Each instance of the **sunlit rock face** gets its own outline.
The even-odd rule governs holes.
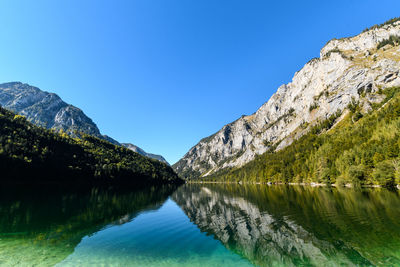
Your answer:
[[[318,238],[316,234],[307,230],[288,214],[284,215],[276,213],[266,205],[257,202],[257,198],[252,200],[246,199],[246,193],[238,192],[231,194],[228,190],[224,191],[218,190],[217,186],[188,186],[184,189],[176,191],[172,197],[190,219],[202,231],[212,235],[223,243],[229,249],[243,256],[258,266],[344,266],[371,265],[370,261],[362,257],[359,253],[342,242],[331,242]],[[280,195],[274,194],[269,194],[272,200]],[[260,195],[253,191],[253,196]]]
[[[27,119],[36,124],[47,128],[51,128],[57,130],[63,130],[69,134],[73,134],[75,130],[98,137],[102,137],[99,130],[94,122],[88,117],[78,108],[64,102],[58,95],[40,90],[39,88],[18,82],[13,82],[9,83],[0,84],[0,104],[4,107],[27,117]]]
[[[96,124],[80,109],[63,101],[58,95],[40,90],[39,88],[18,82],[0,84],[0,105],[24,116],[30,121],[40,126],[58,131],[62,130],[68,134],[75,137],[81,133],[89,134],[108,141],[117,145],[122,145],[142,155],[167,163],[167,162],[162,156],[145,152],[144,150],[132,144],[121,144],[117,141],[106,135],[102,135]]]
[[[163,156],[150,153],[145,152],[144,150],[137,146],[130,143],[122,143],[121,145],[131,150],[144,156],[152,158],[160,161],[165,163],[169,165],[169,164],[165,158]]]
[[[392,24],[366,31],[355,37],[331,40],[321,50],[320,57],[310,60],[300,71],[296,72],[290,83],[280,86],[272,97],[253,114],[249,116],[243,116],[237,120],[225,126],[215,134],[203,139],[186,153],[182,159],[174,165],[175,170],[184,177],[191,178],[208,175],[227,167],[241,166],[253,159],[258,154],[262,154],[275,144],[278,150],[288,145],[308,131],[313,124],[327,118],[338,111],[342,111],[353,101],[360,101],[363,111],[368,112],[372,103],[383,100],[373,95],[380,89],[400,85],[399,71],[400,67],[400,47],[388,45],[380,49],[376,47],[382,40],[387,39],[392,35],[400,35],[400,21]]]

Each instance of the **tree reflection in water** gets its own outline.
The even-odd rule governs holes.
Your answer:
[[[11,188],[0,188],[0,265],[13,266],[27,265],[32,266],[52,266],[61,261],[74,251],[75,246],[79,243],[84,236],[90,235],[106,227],[124,223],[130,221],[142,211],[156,209],[161,206],[176,187],[172,186],[156,186],[138,189],[126,188],[53,188],[25,188],[21,187]]]
[[[354,189],[319,188],[295,186],[269,186],[259,185],[209,184],[203,185],[189,184],[178,189],[172,197],[192,221],[203,231],[219,240],[229,249],[247,258],[255,264],[260,266],[283,265],[313,265],[317,266],[342,265],[400,265],[400,201],[399,194],[385,189]]]

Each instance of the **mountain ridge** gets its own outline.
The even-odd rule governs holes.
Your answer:
[[[121,145],[129,149],[142,155],[146,156],[150,158],[156,159],[169,165],[170,165],[164,157],[160,155],[149,153],[145,152],[144,150],[137,146],[133,144],[129,143],[121,143]]]
[[[21,82],[9,82],[0,84],[0,105],[10,110],[26,117],[30,121],[35,124],[49,129],[53,129],[57,131],[62,131],[74,137],[79,136],[81,132],[87,134],[103,139],[116,145],[124,146],[131,150],[144,156],[156,159],[168,164],[168,163],[162,156],[145,152],[144,150],[132,144],[120,143],[114,139],[106,135],[101,134],[99,129],[93,120],[86,115],[81,109],[65,102],[57,94],[41,90],[37,87]],[[130,149],[136,147],[137,149]]]
[[[96,185],[131,185],[140,186],[145,185],[174,183],[179,184],[183,182],[177,175],[170,166],[160,161],[143,156],[119,145],[115,145],[105,140],[84,133],[78,138],[74,138],[63,132],[55,132],[27,121],[26,117],[17,114],[4,108],[0,107],[0,153],[0,168],[2,172],[0,183],[9,184],[55,184],[91,186]]]
[[[183,177],[194,178],[210,175],[222,169],[242,166],[270,149],[278,150],[287,146],[310,130],[313,125],[344,109],[354,101],[361,101],[364,111],[370,110],[373,104],[383,100],[378,96],[369,94],[384,88],[399,86],[400,53],[397,42],[389,43],[393,36],[400,36],[400,19],[396,18],[380,25],[374,26],[358,35],[339,39],[332,39],[321,49],[319,58],[315,58],[306,63],[303,68],[295,73],[291,82],[280,86],[267,102],[262,105],[256,112],[250,115],[240,117],[235,121],[224,126],[216,133],[203,139],[189,150],[182,159],[173,165],[175,171]],[[386,44],[383,48],[378,46]]]

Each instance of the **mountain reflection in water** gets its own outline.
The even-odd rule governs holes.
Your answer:
[[[225,247],[245,257],[255,264],[261,266],[295,266],[299,265],[330,266],[343,265],[347,266],[400,265],[400,199],[398,193],[382,189],[362,189],[358,190],[329,188],[318,188],[295,186],[278,186],[219,184],[189,184],[178,189],[173,195],[173,200],[183,209],[185,213],[202,231],[212,235],[223,243]]]
[[[398,192],[384,189],[360,189],[318,188],[295,186],[240,185],[234,184],[187,184],[178,188],[170,186],[151,187],[139,189],[103,188],[78,189],[42,188],[0,188],[0,266],[164,266],[208,266],[319,266],[400,266],[400,197]]]

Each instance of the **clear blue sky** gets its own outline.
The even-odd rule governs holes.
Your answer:
[[[325,1],[207,0],[111,0],[107,1],[71,0],[5,0],[0,2],[0,82],[21,81],[58,94],[67,102],[79,107],[96,122],[102,133],[111,136],[121,142],[131,142],[152,153],[162,154],[170,163],[174,163],[202,138],[214,133],[224,125],[236,119],[243,114],[251,114],[269,98],[281,84],[289,82],[294,74],[310,59],[319,55],[319,50],[328,40],[357,34],[367,27],[400,15],[400,0]]]

